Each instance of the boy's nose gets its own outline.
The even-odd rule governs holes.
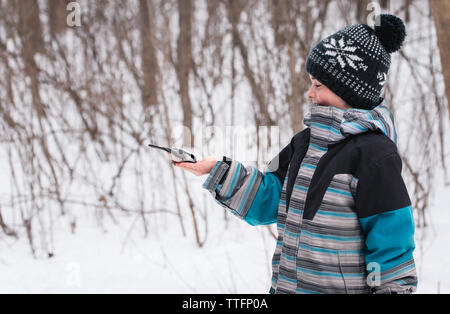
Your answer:
[[[313,87],[311,86],[307,93],[307,97],[310,99],[313,99],[315,95],[314,94],[313,89],[312,91]]]

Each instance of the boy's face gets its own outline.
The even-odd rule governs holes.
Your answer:
[[[316,105],[329,106],[333,106],[343,110],[351,109],[351,106],[347,105],[345,101],[334,93],[324,85],[315,79],[313,76],[309,75],[312,84],[310,88],[307,93],[307,97]]]

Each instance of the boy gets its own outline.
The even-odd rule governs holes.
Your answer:
[[[393,117],[380,94],[385,82],[391,61],[390,54],[400,49],[406,35],[403,20],[391,15],[380,15],[380,26],[371,27],[361,24],[349,26],[326,38],[313,48],[306,62],[306,68],[312,83],[307,95],[313,104],[303,123],[309,127],[294,136],[290,143],[269,164],[264,173],[225,157],[220,161],[210,159],[193,164],[179,163],[178,166],[197,175],[209,174],[203,187],[211,192],[217,202],[251,225],[263,225],[277,223],[278,234],[277,245],[272,261],[273,275],[270,293],[410,293],[416,291],[417,279],[413,255],[414,247],[414,222],[410,198],[401,175],[402,163],[396,147],[397,136]]]

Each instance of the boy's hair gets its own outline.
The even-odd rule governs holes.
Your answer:
[[[307,59],[306,66],[306,71],[339,96],[351,107],[371,110],[382,102],[381,93],[386,81],[391,61],[390,53],[396,52],[401,48],[406,36],[405,25],[401,19],[393,15],[383,14],[378,17],[379,26],[373,28],[364,24],[357,24],[348,26],[323,40],[312,49]]]

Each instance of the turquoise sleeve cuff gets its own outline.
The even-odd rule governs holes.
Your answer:
[[[278,208],[281,192],[282,186],[280,181],[274,174],[270,173],[266,173],[264,178],[258,190],[255,198],[244,220],[248,223],[253,226],[260,225],[268,225],[273,224],[277,222]]]
[[[403,208],[388,212],[384,212],[370,217],[360,218],[360,222],[362,229],[366,236],[366,264],[373,262],[380,264],[382,272],[392,269],[412,259],[412,253],[415,248],[414,237],[414,223],[411,205]]]

